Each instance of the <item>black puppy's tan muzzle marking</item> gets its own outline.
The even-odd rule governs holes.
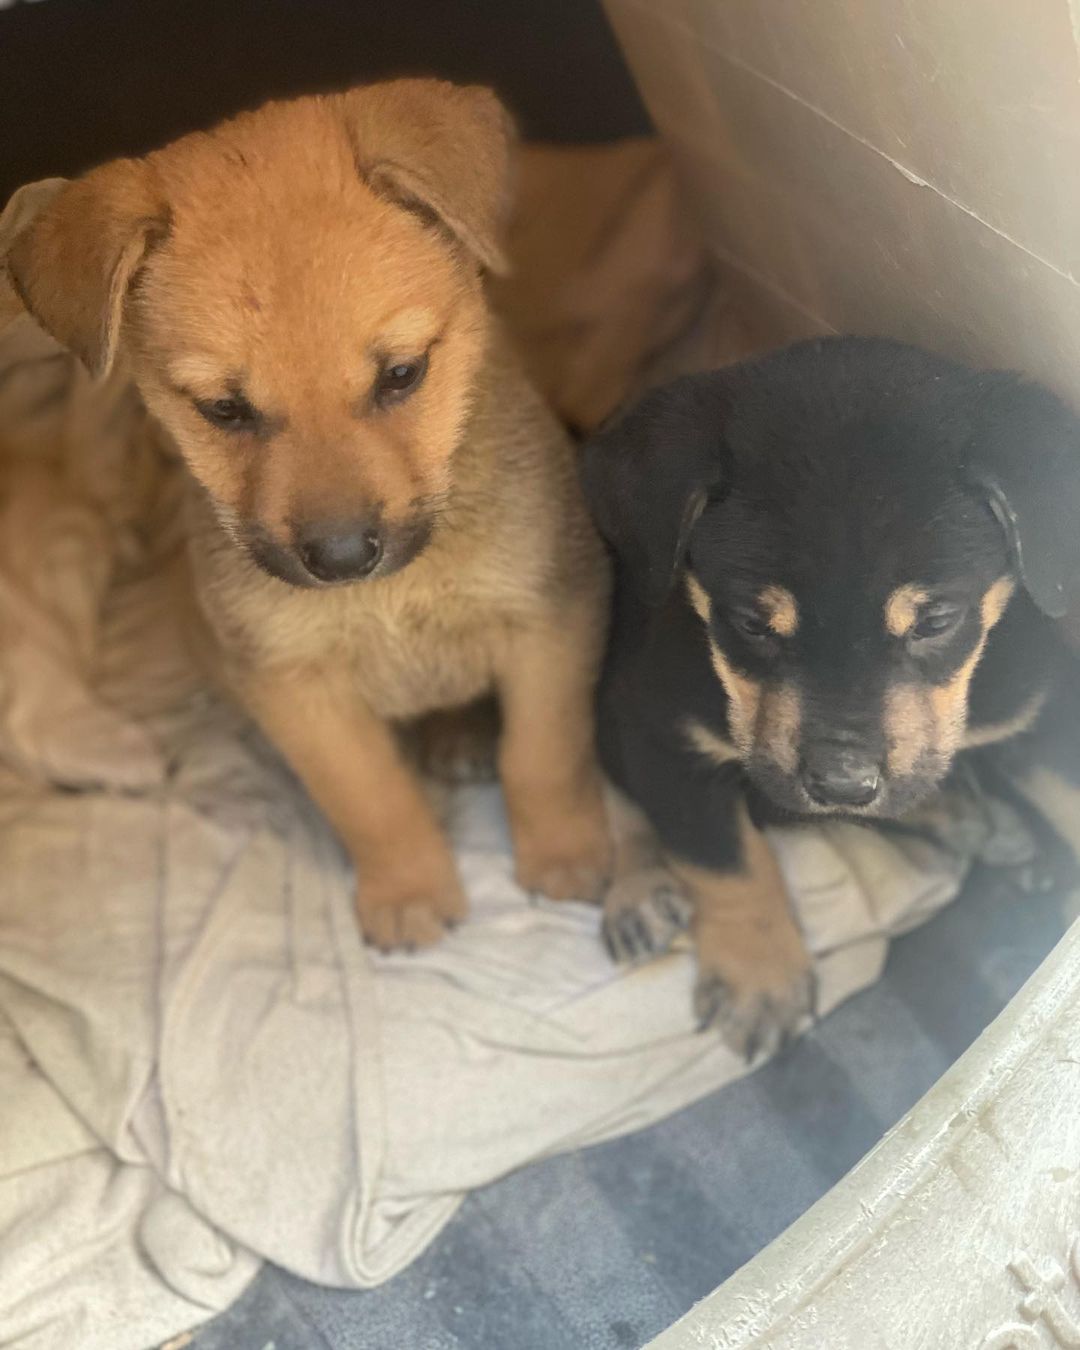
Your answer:
[[[965,741],[969,687],[991,630],[999,622],[1016,586],[1011,577],[999,577],[982,596],[979,609],[980,633],[972,651],[946,681],[936,684],[910,682],[893,684],[886,692],[883,721],[888,749],[886,760],[889,777],[904,778],[920,772],[920,765],[928,764],[935,775],[940,775]],[[893,593],[886,607],[886,627],[895,636],[907,635],[914,623],[919,604],[926,600],[921,588],[905,586]]]
[[[687,592],[692,606],[707,630],[710,662],[728,700],[727,714],[730,743],[723,741],[692,720],[685,729],[691,744],[718,765],[735,758],[746,762],[757,755],[769,761],[784,773],[793,774],[797,770],[802,708],[798,689],[790,683],[764,684],[735,669],[710,632],[711,602],[703,587],[691,572],[686,577]],[[763,591],[759,602],[773,632],[794,633],[798,620],[794,599],[780,587],[770,587]]]

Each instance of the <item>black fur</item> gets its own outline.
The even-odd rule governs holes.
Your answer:
[[[901,817],[942,783],[959,760],[1006,766],[1011,774],[1049,756],[1080,782],[1080,710],[1065,672],[1071,659],[1055,625],[1080,581],[1080,423],[1056,397],[1008,372],[979,372],[890,340],[840,338],[809,341],[737,366],[684,378],[652,392],[595,437],[585,450],[584,481],[596,520],[616,559],[615,613],[599,699],[600,752],[607,772],[648,814],[668,851],[698,865],[725,872],[739,867],[735,809],[738,794],[748,791],[758,820],[843,813],[810,799],[805,788],[806,746],[841,745],[882,767],[880,791],[859,816],[887,820]],[[1002,575],[1018,583],[1002,619],[990,632],[970,686],[968,731],[1006,723],[1042,697],[1045,707],[1029,730],[987,749],[936,754],[933,742],[908,773],[888,773],[887,692],[901,685],[926,692],[941,687],[974,655],[981,636],[979,600]],[[688,718],[721,740],[732,741],[731,707],[710,659],[710,637],[734,671],[766,688],[794,687],[801,706],[799,769],[787,771],[752,749],[721,767],[690,745]],[[938,638],[895,637],[884,626],[884,605],[896,588],[910,583],[950,608],[956,627]],[[798,602],[799,628],[791,637],[745,632],[745,619],[767,586],[783,586]],[[708,629],[688,600],[685,573],[695,576],[711,603]]]

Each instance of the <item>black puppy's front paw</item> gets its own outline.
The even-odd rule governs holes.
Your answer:
[[[694,993],[693,1007],[701,1030],[715,1029],[729,1048],[749,1063],[759,1055],[767,1057],[777,1052],[791,1040],[806,1019],[814,1017],[816,1006],[816,977],[808,968],[795,973],[784,983],[770,982],[768,986],[737,982],[715,970],[703,970],[699,976]]]
[[[688,927],[692,911],[691,903],[676,879],[661,866],[615,878],[605,898],[601,937],[612,960],[622,964],[640,963],[664,953]]]

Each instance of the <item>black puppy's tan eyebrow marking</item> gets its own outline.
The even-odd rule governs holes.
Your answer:
[[[770,584],[763,589],[758,596],[757,603],[768,626],[777,636],[790,637],[797,631],[799,623],[799,615],[797,603],[791,592],[778,584]]]
[[[734,671],[712,634],[708,632],[707,638],[710,660],[715,674],[720,682],[729,701],[728,717],[732,740],[740,757],[747,755],[752,748],[754,731],[760,700],[760,690],[756,683]],[[711,604],[706,591],[692,572],[686,574],[687,595],[693,608],[708,631],[711,620]]]
[[[692,717],[683,724],[683,732],[693,748],[717,765],[749,758],[757,746],[785,772],[794,773],[797,766],[802,717],[802,699],[797,685],[791,682],[767,685],[754,680],[734,669],[710,631],[708,641],[710,663],[728,699],[727,713],[730,741],[718,735]],[[708,629],[710,623],[711,607],[708,595],[692,572],[686,574],[687,595],[693,608]],[[794,598],[784,588],[774,587],[778,600],[789,599],[795,608]],[[792,619],[797,625],[797,614],[781,607],[781,623]]]
[[[898,586],[890,595],[884,604],[884,620],[887,631],[894,636],[900,638],[908,635],[914,626],[918,616],[919,607],[927,602],[929,596],[926,590],[912,583]]]

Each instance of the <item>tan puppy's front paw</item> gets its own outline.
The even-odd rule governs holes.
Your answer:
[[[568,815],[537,822],[527,830],[519,829],[515,838],[516,879],[523,889],[557,900],[599,901],[603,896],[610,876],[611,846],[604,812],[600,809],[577,815]]]
[[[433,944],[465,917],[467,910],[466,897],[456,876],[442,878],[434,877],[425,881],[411,878],[406,882],[392,878],[371,877],[360,882],[357,895],[357,908],[365,941],[383,952],[399,949],[412,950]]]

